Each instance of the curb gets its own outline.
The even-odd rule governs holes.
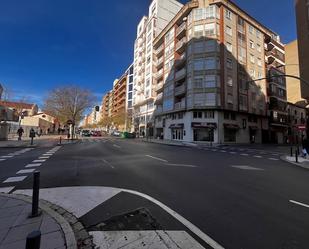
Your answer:
[[[281,160],[297,166],[305,169],[309,169],[309,166],[302,165],[302,164],[290,161],[286,159],[286,156],[281,156],[280,158]]]
[[[56,220],[56,221],[60,226],[63,232],[67,249],[77,249],[77,245],[75,235],[68,221],[61,215],[57,212],[51,208],[53,204],[48,203],[47,201],[41,200],[40,199],[39,207],[45,212],[49,215]],[[31,197],[25,196],[24,195],[6,194],[0,193],[0,197],[1,196],[18,199],[29,203],[33,203]]]

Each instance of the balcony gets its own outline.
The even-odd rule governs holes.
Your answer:
[[[183,38],[176,43],[176,52],[182,53],[185,49],[185,47],[187,40],[185,36],[184,38]]]
[[[180,96],[185,94],[186,92],[186,88],[185,84],[182,84],[182,85],[175,88],[175,96]]]
[[[158,69],[162,68],[164,63],[163,56],[158,59],[156,64],[157,68]]]
[[[163,102],[163,93],[159,93],[156,98],[156,99],[154,103],[156,105],[162,104]]]
[[[155,90],[157,92],[161,92],[163,90],[164,86],[163,81],[161,81],[156,85]]]
[[[176,30],[176,37],[179,38],[183,37],[186,33],[186,22],[182,23]]]
[[[182,79],[186,77],[186,68],[184,68],[176,72],[175,77],[175,81],[181,80]]]
[[[175,67],[179,68],[185,65],[186,59],[186,53],[183,53],[179,58],[175,60]]]
[[[157,80],[163,77],[163,69],[160,69],[156,74],[156,78]]]
[[[159,46],[155,51],[156,56],[158,56],[158,57],[163,54],[164,48],[164,44],[163,44]]]
[[[176,110],[186,109],[185,108],[185,100],[183,99],[182,101],[175,103],[174,108]]]

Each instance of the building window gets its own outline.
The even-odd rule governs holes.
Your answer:
[[[227,19],[232,20],[232,12],[226,9],[225,11],[225,15]]]
[[[233,104],[233,95],[229,93],[227,97],[227,100],[228,104]]]
[[[232,53],[233,49],[232,44],[228,42],[227,41],[226,47],[228,51]]]
[[[196,21],[204,19],[203,18],[203,9],[201,8],[197,8],[199,9],[195,9],[194,12],[194,20]]]
[[[206,95],[206,106],[215,106],[216,104],[216,93],[208,93],[204,94]]]
[[[251,39],[249,42],[249,44],[251,49],[254,49],[255,45],[254,47],[254,43]]]
[[[196,25],[198,26],[194,26],[194,37],[198,38],[203,36],[203,25]]]
[[[202,41],[198,41],[199,42],[195,42],[193,45],[194,53],[201,53],[205,52],[204,47],[204,42]]]
[[[217,51],[217,42],[214,40],[207,40],[205,44],[206,46],[206,52],[212,52]]]
[[[258,67],[259,65],[261,68],[262,64],[262,61],[259,57],[257,60]]]
[[[251,25],[249,25],[249,30],[250,34],[253,34],[254,32],[254,27]]]
[[[132,92],[128,93],[128,99],[131,100],[132,98]]]
[[[214,115],[215,115],[214,111],[210,110],[208,112],[207,110],[204,114],[206,119],[214,119]]]
[[[255,60],[254,55],[250,54],[250,61],[251,63],[255,63]]]
[[[257,38],[260,38],[261,36],[261,32],[258,30],[256,30],[256,34]]]
[[[216,27],[215,23],[207,23],[209,24],[205,24],[205,35],[208,36],[213,36],[215,33],[215,27]]]
[[[261,52],[261,45],[259,44],[257,44],[257,51],[260,52]]]
[[[227,62],[227,67],[228,69],[232,69],[233,67],[232,59],[229,59],[228,57]]]
[[[196,119],[201,119],[202,117],[202,112],[198,111],[194,111],[196,112],[193,112],[193,118]]]
[[[203,60],[201,59],[196,59],[195,61],[194,59],[193,66],[194,70],[203,70],[204,69],[203,64]]]
[[[229,76],[227,78],[227,85],[231,87],[233,86],[233,78]]]
[[[206,58],[205,61],[205,69],[207,70],[214,69],[218,68],[216,66],[216,59],[214,58]]]
[[[206,75],[205,87],[208,88],[212,88],[216,87],[216,76],[214,75]]]
[[[229,120],[230,118],[230,113],[228,112],[224,112],[224,118],[225,120]]]
[[[195,76],[194,79],[194,87],[197,88],[203,88],[203,76]]]
[[[236,119],[236,114],[232,112],[231,115],[231,120],[235,121]]]
[[[130,84],[128,88],[129,91],[132,91],[133,89],[133,84]]]
[[[232,36],[232,28],[228,26],[226,26],[226,34],[229,34],[227,35]]]

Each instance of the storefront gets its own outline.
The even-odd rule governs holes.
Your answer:
[[[193,130],[193,141],[201,141],[214,142],[214,131],[217,127],[217,124],[215,123],[202,123],[194,122],[190,124]]]
[[[238,130],[240,129],[239,125],[235,124],[223,124],[224,128],[224,142],[229,142],[236,143],[236,139]]]
[[[170,125],[171,133],[172,140],[183,140],[184,132],[184,124],[182,123],[180,124],[174,124]]]

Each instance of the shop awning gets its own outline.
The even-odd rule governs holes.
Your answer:
[[[258,126],[249,126],[249,129],[254,130],[258,130],[259,129]]]
[[[229,129],[237,130],[240,129],[239,125],[235,124],[224,124],[224,128]]]
[[[217,124],[216,123],[196,122],[192,122],[191,125],[192,128],[202,128],[215,129],[217,128]]]
[[[182,123],[178,124],[172,124],[168,127],[171,129],[183,129],[184,128],[184,124]]]

